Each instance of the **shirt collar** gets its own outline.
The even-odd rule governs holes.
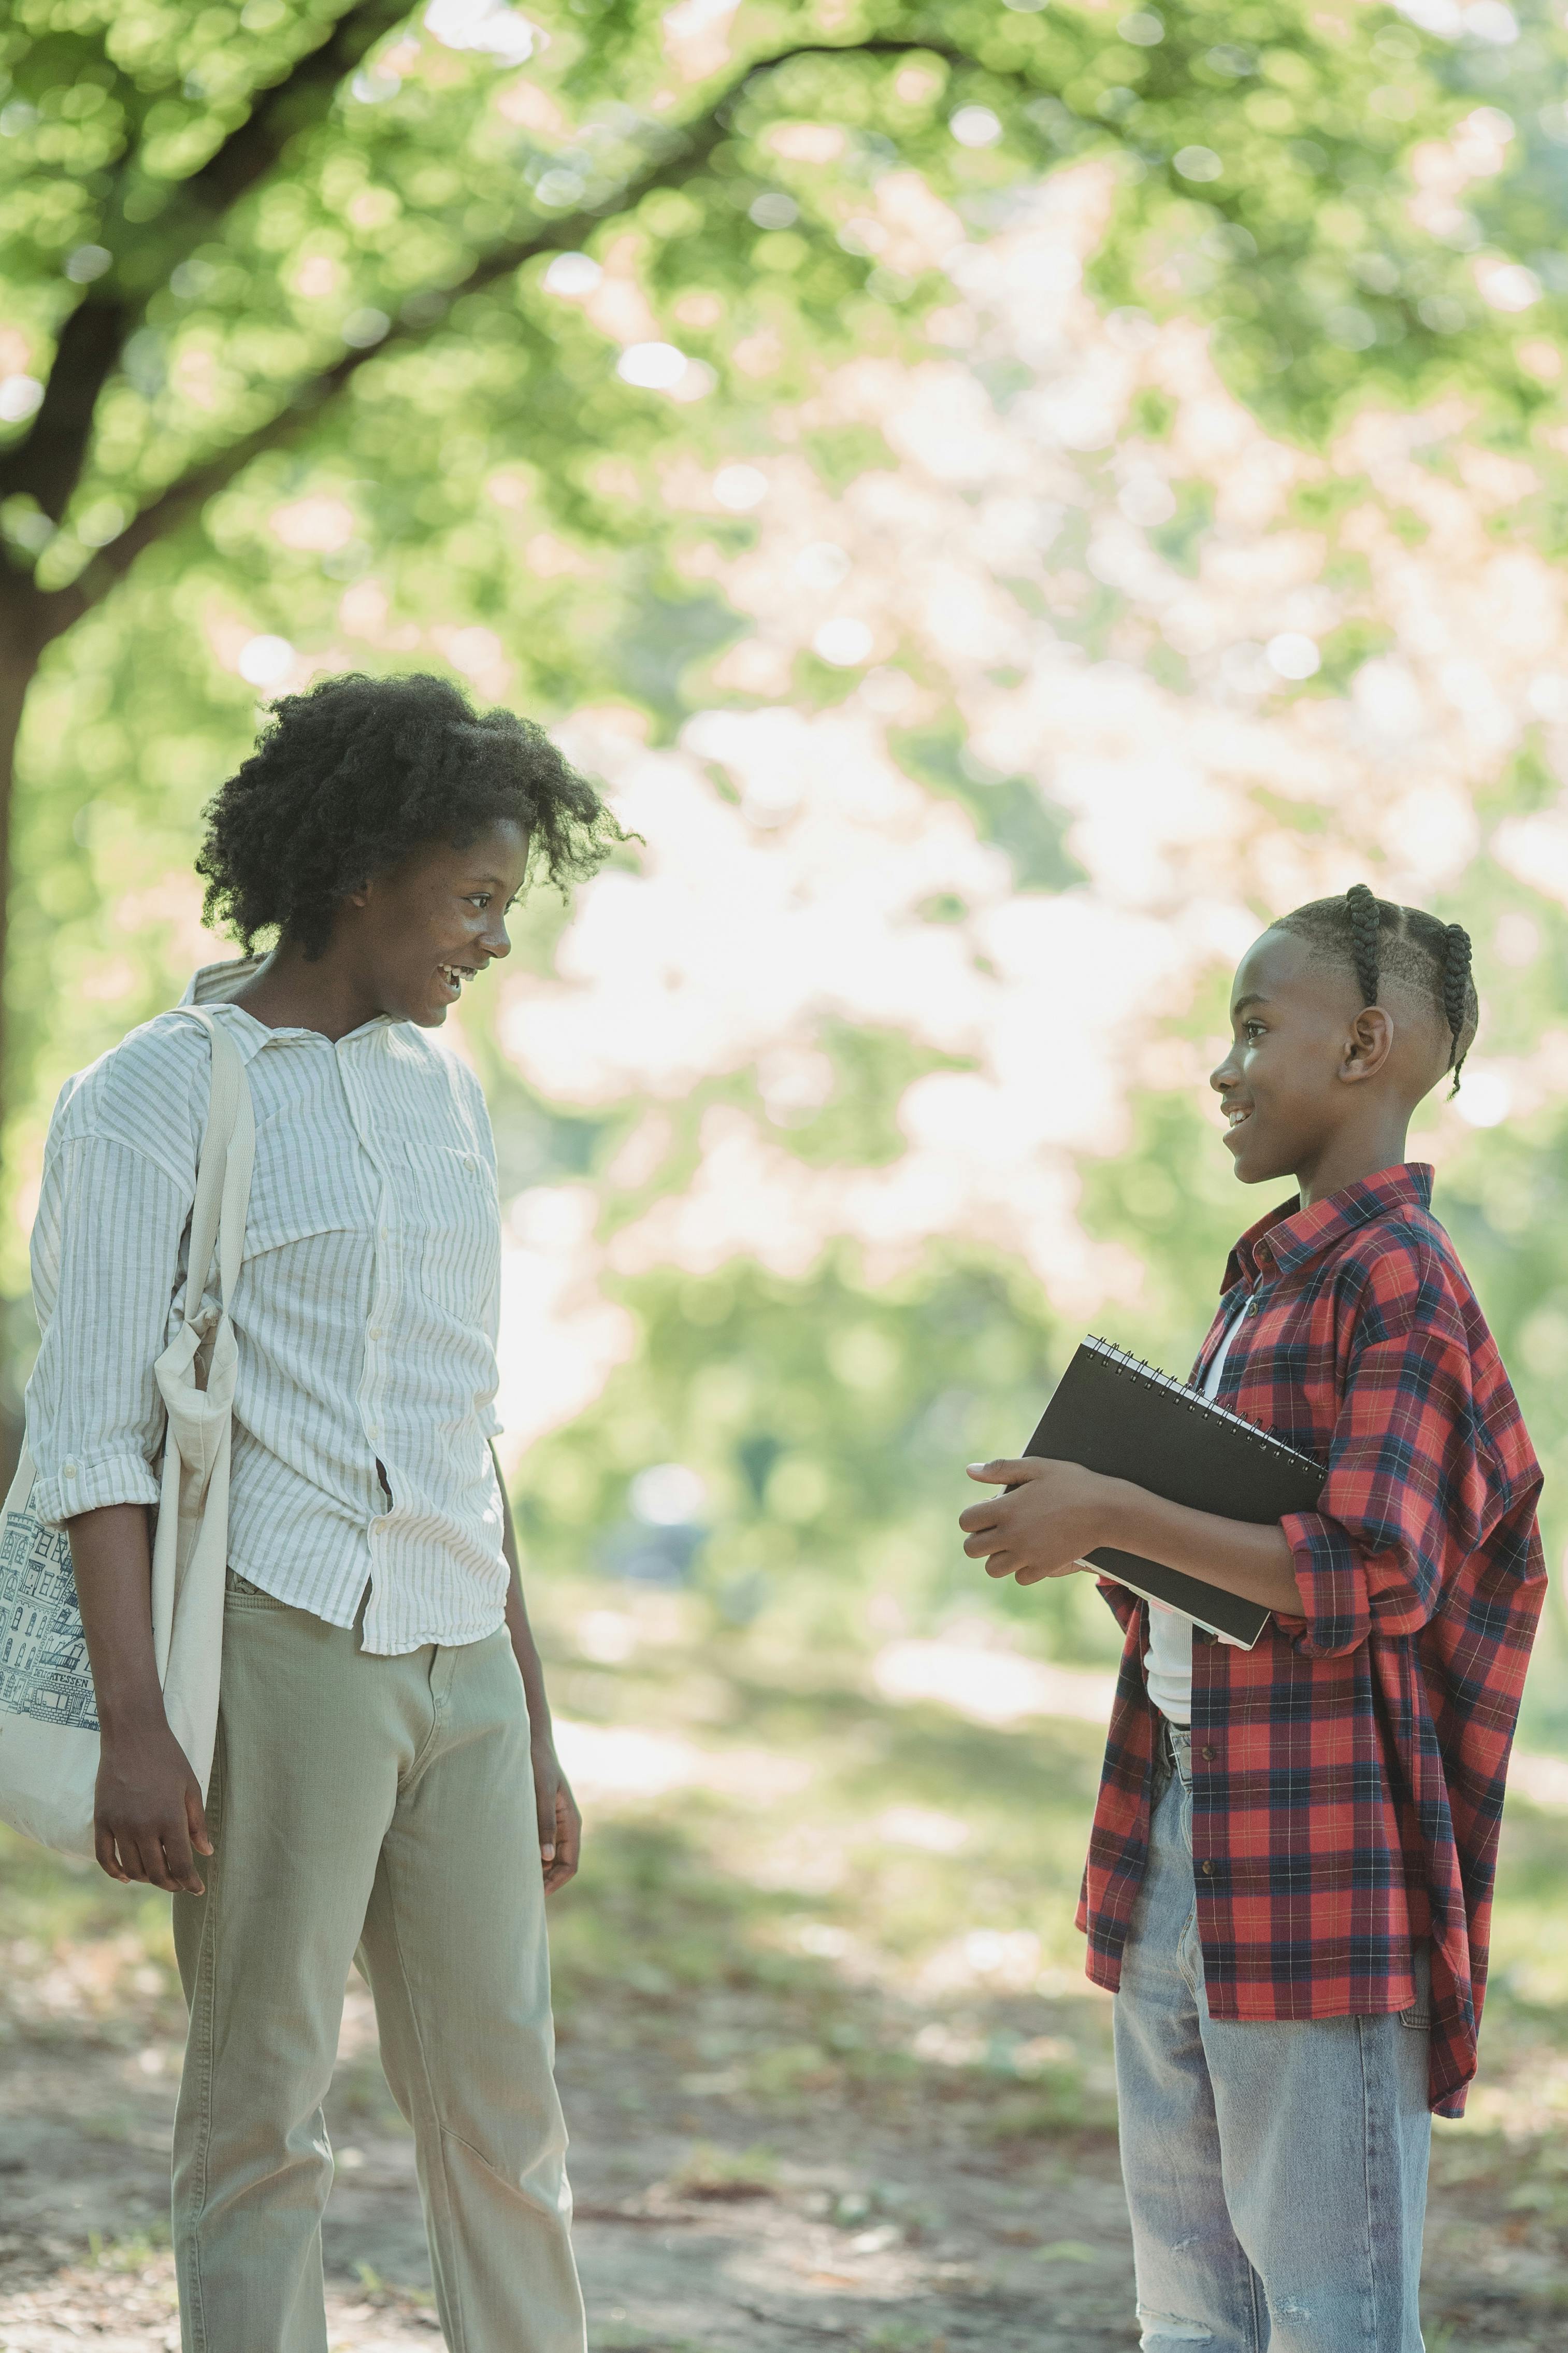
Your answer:
[[[1225,1290],[1242,1279],[1250,1283],[1267,1280],[1276,1271],[1290,1272],[1375,1219],[1410,1209],[1429,1210],[1434,1173],[1429,1164],[1400,1164],[1355,1182],[1304,1210],[1297,1196],[1275,1208],[1245,1232],[1235,1247],[1226,1269]]]
[[[181,1006],[193,1006],[224,1002],[231,999],[239,987],[262,969],[269,960],[269,955],[260,955],[219,961],[196,969],[179,1001]]]
[[[196,969],[179,1001],[180,1006],[209,1006],[226,1008],[256,1037],[251,1040],[253,1051],[270,1041],[324,1039],[320,1032],[296,1027],[275,1029],[258,1021],[246,1008],[231,1002],[239,988],[268,965],[269,953],[219,961]],[[379,1015],[336,1042],[341,1045],[388,1029],[394,1025],[392,1016]]]

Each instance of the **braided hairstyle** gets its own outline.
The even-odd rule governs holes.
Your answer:
[[[1365,884],[1357,883],[1340,897],[1310,902],[1278,921],[1272,928],[1301,937],[1332,959],[1352,967],[1364,1007],[1377,1003],[1382,979],[1392,978],[1428,997],[1450,1033],[1447,1068],[1454,1073],[1450,1096],[1458,1092],[1462,1068],[1479,1020],[1479,1001],[1471,973],[1471,941],[1458,923],[1447,924],[1426,912],[1378,899]]]

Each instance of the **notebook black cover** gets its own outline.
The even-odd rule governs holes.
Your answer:
[[[1091,1335],[1079,1347],[1023,1454],[1033,1458],[1073,1461],[1107,1476],[1128,1479],[1166,1500],[1226,1517],[1262,1525],[1316,1506],[1326,1475],[1323,1466],[1201,1393]],[[1098,1570],[1143,1597],[1166,1603],[1207,1628],[1252,1647],[1270,1615],[1264,1607],[1162,1565],[1108,1546],[1086,1556]]]

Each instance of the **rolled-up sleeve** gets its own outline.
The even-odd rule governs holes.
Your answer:
[[[153,1367],[165,1343],[191,1196],[160,1163],[124,1141],[92,1134],[49,1142],[33,1241],[34,1294],[43,1337],[25,1399],[27,1442],[36,1474],[34,1507],[42,1522],[57,1525],[85,1511],[124,1503],[156,1504],[160,1489],[153,1467],[163,1440],[164,1414]]]
[[[1307,1656],[1330,1656],[1350,1652],[1372,1635],[1409,1636],[1419,1632],[1439,1607],[1452,1569],[1483,1546],[1510,1503],[1510,1490],[1489,1451],[1475,1409],[1470,1354],[1461,1324],[1442,1296],[1434,1296],[1425,1269],[1386,1261],[1375,1271],[1362,1320],[1370,1335],[1352,1358],[1330,1452],[1328,1473],[1317,1510],[1288,1515],[1281,1523],[1303,1603],[1303,1627],[1292,1639]]]

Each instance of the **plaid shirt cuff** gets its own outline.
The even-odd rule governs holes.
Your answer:
[[[1349,1653],[1364,1641],[1372,1630],[1373,1615],[1365,1560],[1341,1523],[1316,1512],[1289,1514],[1279,1523],[1292,1554],[1292,1567],[1302,1599],[1304,1628],[1295,1645],[1306,1656],[1326,1657]]]
[[[36,1477],[30,1505],[41,1524],[56,1528],[79,1514],[120,1504],[158,1504],[160,1487],[145,1460],[138,1454],[128,1453],[95,1461],[68,1457],[53,1475]]]

